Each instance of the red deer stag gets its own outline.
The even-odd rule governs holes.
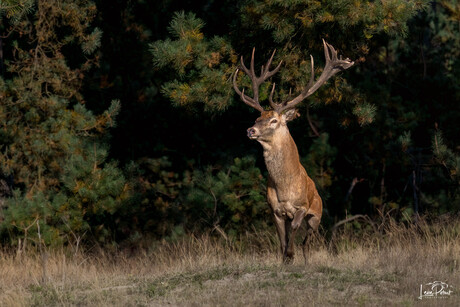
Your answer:
[[[282,62],[271,72],[270,68],[275,52],[271,56],[266,65],[261,67],[261,76],[256,76],[254,69],[254,55],[255,49],[253,49],[249,70],[245,65],[241,56],[241,67],[236,70],[233,79],[233,88],[243,101],[243,102],[261,112],[261,116],[255,120],[255,125],[247,130],[248,137],[259,142],[263,147],[265,163],[269,173],[267,192],[267,200],[272,210],[281,245],[281,251],[283,255],[283,262],[290,263],[294,257],[294,239],[304,217],[307,223],[307,234],[303,243],[303,254],[307,263],[307,241],[318,228],[322,214],[322,202],[314,183],[300,163],[298,151],[295,143],[288,130],[287,122],[295,118],[298,114],[295,108],[298,104],[311,95],[330,78],[335,74],[352,66],[354,62],[349,59],[338,58],[336,50],[323,40],[326,63],[322,73],[317,81],[314,80],[314,61],[311,55],[311,76],[308,84],[298,96],[291,100],[277,104],[273,100],[275,85],[274,83],[269,98],[270,110],[264,110],[259,101],[259,86],[280,70]],[[237,82],[238,72],[240,68],[249,76],[252,82],[252,89],[253,97],[246,96],[244,89],[240,91]],[[289,227],[292,231],[289,235]]]

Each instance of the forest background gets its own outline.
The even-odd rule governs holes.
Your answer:
[[[276,78],[279,99],[286,98],[291,88],[296,93],[307,83],[310,73],[309,54],[314,56],[317,76],[324,62],[322,39],[333,45],[343,55],[356,63],[351,69],[339,74],[300,107],[300,117],[289,126],[298,147],[303,165],[318,187],[325,206],[321,232],[325,233],[338,221],[354,215],[368,216],[372,220],[390,218],[403,223],[414,223],[422,216],[430,218],[445,214],[457,215],[460,207],[460,125],[460,4],[454,0],[427,1],[403,0],[367,1],[258,0],[246,1],[137,1],[1,0],[0,6],[0,238],[2,245],[22,250],[35,245],[61,246],[66,245],[137,246],[156,239],[174,240],[189,233],[211,233],[236,240],[241,233],[263,230],[273,226],[265,199],[266,172],[260,145],[246,138],[245,131],[259,115],[241,102],[231,87],[231,79],[242,55],[247,61],[252,49],[256,47],[256,65],[262,64],[276,48],[275,63],[285,62]],[[352,226],[358,231],[365,226],[356,220]],[[262,90],[261,97],[267,99],[269,83]]]

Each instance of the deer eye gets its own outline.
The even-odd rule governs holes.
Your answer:
[[[270,124],[275,124],[279,121],[276,119],[272,119],[270,122]]]

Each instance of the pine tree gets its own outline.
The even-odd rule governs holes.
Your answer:
[[[84,74],[96,60],[94,53],[100,44],[101,31],[90,26],[96,12],[96,5],[91,1],[47,1],[41,0],[36,2],[31,12],[26,17],[13,21],[6,43],[11,52],[5,59],[7,71],[0,80],[1,96],[0,113],[1,129],[0,136],[1,148],[0,157],[1,173],[13,178],[15,191],[2,213],[1,229],[7,231],[11,239],[26,235],[24,229],[39,222],[45,242],[57,244],[75,240],[84,234],[103,241],[110,237],[110,217],[120,204],[127,191],[125,181],[121,172],[114,163],[107,163],[106,137],[109,128],[114,126],[116,116],[120,108],[119,102],[113,101],[108,109],[101,115],[95,115],[85,107],[85,101],[80,91]]]
[[[240,6],[239,18],[235,18],[230,37],[215,37],[208,39],[203,32],[204,22],[191,13],[177,12],[170,24],[170,34],[172,38],[154,42],[151,47],[155,67],[159,69],[169,68],[175,72],[173,80],[165,83],[162,88],[163,93],[176,105],[194,107],[198,104],[211,113],[226,110],[235,100],[231,88],[231,76],[239,63],[237,53],[249,54],[251,48],[257,45],[257,58],[266,59],[274,49],[278,50],[274,61],[283,60],[284,64],[278,81],[279,100],[286,99],[290,91],[297,92],[307,84],[310,74],[310,54],[314,55],[316,62],[324,62],[321,42],[322,38],[331,43],[344,54],[355,59],[358,64],[364,60],[369,51],[371,40],[376,34],[401,35],[407,33],[407,21],[427,2],[425,1],[339,1],[249,1]],[[336,78],[333,85],[326,89],[322,89],[319,94],[326,103],[333,101],[345,101],[352,105],[352,114],[362,124],[371,123],[376,111],[375,107],[367,101],[366,97],[348,84],[344,78]],[[261,99],[268,99],[269,85],[262,88]]]
[[[196,219],[204,222],[205,226],[220,230],[224,230],[231,235],[235,235],[251,228],[263,229],[267,224],[264,217],[268,214],[269,209],[266,204],[265,199],[265,187],[261,182],[262,175],[259,169],[255,165],[255,160],[252,156],[251,157],[235,158],[232,164],[226,169],[217,170],[209,167],[204,171],[200,171],[196,170],[192,173],[185,176],[185,186],[188,188],[185,197],[185,202],[189,204],[188,214],[197,227]]]
[[[2,0],[0,3],[0,16],[4,14],[6,15],[6,18],[10,19],[13,21],[19,21],[25,14],[30,13],[34,5],[34,0]]]
[[[228,41],[221,37],[205,38],[202,29],[205,24],[192,13],[179,12],[175,14],[170,24],[169,31],[174,40],[156,41],[150,45],[153,56],[154,67],[160,68],[173,68],[179,78],[166,83],[162,87],[162,91],[176,106],[200,107],[207,111],[223,111],[229,106],[232,90],[228,85],[229,76],[232,74],[237,58]]]
[[[460,68],[459,53],[459,21],[456,1],[434,1],[408,23],[409,30],[406,37],[386,38],[376,52],[376,56],[369,63],[373,71],[365,71],[368,80],[364,79],[357,85],[374,94],[372,101],[378,108],[373,127],[368,131],[368,136],[361,140],[363,144],[369,144],[368,156],[377,170],[373,176],[392,179],[385,181],[385,192],[381,193],[377,187],[373,193],[377,194],[382,206],[391,202],[393,207],[418,213],[425,212],[439,213],[459,209],[459,183],[455,175],[455,158],[457,154],[452,148],[456,147],[457,126],[452,124],[457,120],[459,115],[458,100],[460,91],[458,73]]]
[[[317,138],[312,145],[310,140],[295,139],[299,148],[309,148],[309,155],[303,149],[304,160],[319,185],[327,189],[335,183],[343,186],[341,195],[331,196],[330,215],[343,214],[346,208],[343,202],[351,178],[369,178],[369,189],[374,189],[387,164],[399,165],[398,159],[393,159],[396,139],[409,128],[412,117],[410,113],[405,113],[408,125],[400,125],[387,107],[394,104],[405,109],[404,101],[396,101],[390,97],[392,76],[388,73],[393,70],[385,65],[389,59],[382,51],[387,41],[404,41],[403,37],[409,35],[408,22],[422,10],[427,7],[428,1],[326,1],[298,0],[288,1],[266,0],[245,2],[239,6],[239,13],[225,36],[210,38],[206,36],[206,23],[190,13],[177,13],[171,22],[169,38],[151,44],[154,66],[170,78],[163,84],[162,92],[174,105],[207,111],[214,114],[241,103],[231,89],[232,75],[239,64],[239,54],[249,58],[252,48],[256,46],[256,67],[260,67],[276,48],[274,63],[283,62],[281,70],[272,80],[277,86],[275,101],[283,101],[292,93],[299,93],[310,80],[310,54],[315,58],[315,76],[320,75],[324,59],[322,39],[330,43],[343,55],[355,60],[355,66],[345,73],[337,76],[300,106],[300,112],[305,116],[303,123],[291,124],[293,133],[305,134],[311,129]],[[260,99],[263,104],[267,102],[270,89],[268,81],[260,88]],[[363,196],[359,211],[370,206],[368,199],[375,194],[382,193],[376,189],[368,196]],[[250,95],[251,88],[249,78],[243,77],[239,82]],[[224,49],[216,49],[211,42],[218,41],[227,42]],[[218,108],[208,102],[217,97],[221,103]],[[219,87],[208,81],[217,79]],[[212,65],[206,66],[212,59],[217,59]],[[369,138],[363,136],[363,131],[368,131]],[[391,149],[387,139],[392,139]],[[335,187],[334,193],[341,190]],[[394,64],[395,71],[399,64]]]

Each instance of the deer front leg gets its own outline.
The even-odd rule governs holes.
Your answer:
[[[274,220],[279,238],[280,242],[280,244],[281,252],[283,256],[283,261],[284,259],[284,257],[286,249],[286,227],[285,229],[286,223],[285,225],[285,220],[283,217],[279,216],[275,213],[274,214]]]
[[[306,215],[307,210],[303,207],[298,210],[294,213],[293,219],[291,223],[291,227],[292,231],[289,238],[288,246],[285,252],[285,257],[290,260],[287,262],[292,262],[292,261],[294,257],[294,246],[295,238],[297,231],[300,227],[302,221]]]

